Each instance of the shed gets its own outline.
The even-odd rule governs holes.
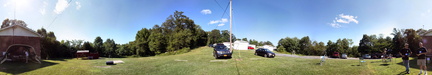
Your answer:
[[[234,44],[233,48],[237,50],[248,50],[249,43],[246,41],[235,41]]]
[[[276,49],[274,46],[270,45],[266,45],[262,46],[262,47],[272,51],[274,51],[274,49]]]
[[[26,57],[26,56],[32,60],[32,59],[38,61],[40,60],[41,51],[40,48],[40,41],[41,35],[34,31],[26,27],[19,25],[13,25],[0,29],[0,58],[2,64],[5,60],[10,60],[14,61],[15,60],[19,60]],[[28,61],[27,57],[26,60]]]
[[[99,54],[97,53],[92,53],[88,50],[77,50],[76,55],[77,59],[83,57],[87,57],[89,59],[98,59],[99,58]]]

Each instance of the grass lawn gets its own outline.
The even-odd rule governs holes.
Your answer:
[[[399,74],[405,70],[401,63],[401,59],[397,58],[394,62],[384,63],[379,60],[366,60],[367,65],[359,66],[359,60],[333,59],[327,59],[325,64],[321,67],[319,64],[320,59],[307,59],[277,56],[274,58],[266,58],[253,55],[253,50],[247,50],[235,51],[232,59],[215,59],[212,55],[212,48],[208,47],[201,47],[184,54],[165,56],[159,56],[135,58],[109,58],[93,60],[62,59],[56,60],[44,60],[42,64],[33,63],[11,62],[6,62],[0,65],[0,74],[21,74],[58,75],[86,75],[90,74],[97,75],[140,75],[144,74],[157,75],[188,75],[192,74],[205,75],[232,75],[236,74],[247,75],[262,75],[266,74],[287,75],[297,74],[304,75],[349,75],[353,74],[358,75],[370,74],[377,75],[390,75]],[[417,74],[419,71],[416,61],[412,60],[411,65],[412,74]],[[124,64],[110,65],[105,65],[105,61],[111,61],[113,60],[121,60],[125,62]]]

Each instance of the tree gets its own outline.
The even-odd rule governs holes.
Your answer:
[[[308,36],[304,36],[306,37],[301,38],[299,42],[300,47],[300,51],[298,51],[298,53],[303,54],[309,55],[312,53],[308,52],[311,50],[309,49],[311,45],[311,42]]]
[[[69,42],[67,43],[60,43],[60,42],[56,40],[56,36],[55,36],[54,32],[50,31],[48,32],[43,28],[39,29],[36,32],[42,36],[40,39],[41,41],[41,57],[46,59],[53,58],[58,58],[73,57],[73,52],[76,52],[76,50],[74,50],[71,48],[69,48],[70,44]]]
[[[283,46],[279,46],[278,48],[277,46],[277,51],[280,52],[286,52],[286,50]]]
[[[103,46],[103,41],[101,37],[99,36],[97,36],[94,41],[93,43],[94,43],[93,47],[95,50],[97,52],[101,55],[106,55],[104,54],[103,53],[103,49],[104,51]]]
[[[271,41],[267,41],[262,43],[265,45],[269,45],[274,46],[273,43],[269,42]]]
[[[295,37],[294,38],[286,37],[287,38],[283,38],[279,40],[278,45],[279,47],[277,48],[283,47],[284,47],[286,52],[290,52],[293,53],[297,52],[300,48],[299,47],[299,41],[297,40],[300,40]],[[277,51],[282,52],[284,51],[280,51],[279,50]],[[251,41],[253,41],[252,39]],[[284,48],[280,48],[282,49]]]
[[[161,28],[157,25],[156,24],[153,28],[149,37],[149,45],[150,51],[154,52],[156,54],[160,54],[166,52],[165,50],[166,44],[165,38],[162,32],[162,28]]]
[[[10,23],[8,18],[6,18],[2,23],[1,28],[4,28],[10,26]]]
[[[9,20],[8,18],[4,20],[3,21],[1,27],[2,28],[9,27],[7,26],[14,25],[20,25],[26,27],[27,27],[27,25],[24,21],[20,20],[15,20],[17,19],[13,20]]]
[[[230,38],[230,34],[229,36],[230,32],[227,30],[222,30],[221,33],[221,38],[219,40],[222,42],[229,42],[230,40],[229,41]],[[231,40],[236,40],[234,38]]]
[[[150,34],[150,30],[146,28],[145,28],[141,29],[141,30],[137,32],[135,39],[136,46],[137,48],[136,52],[137,54],[135,55],[144,56],[148,56],[149,51],[148,53],[149,50],[150,52],[148,45],[149,47],[148,43],[149,39],[148,41]]]
[[[117,44],[115,44],[115,41],[111,39],[108,38],[103,44],[103,45],[105,49],[103,53],[106,54],[103,56],[112,57],[117,57],[116,53],[115,52],[117,51],[115,51],[117,48]]]
[[[242,41],[248,41],[247,38],[242,38]]]
[[[412,29],[406,29],[404,33],[405,36],[406,34],[406,38],[407,42],[405,42],[409,44],[409,47],[413,52],[414,50],[413,55],[418,54],[416,53],[418,48],[420,48],[419,43],[420,41],[421,43],[422,39],[420,35],[418,34],[417,34],[416,30]]]
[[[367,54],[371,53],[372,49],[371,51],[373,44],[369,36],[365,34],[364,34],[362,39],[361,39],[359,44],[358,51],[359,52],[362,54]]]
[[[85,50],[89,50],[89,52],[95,52],[94,48],[93,47],[90,42],[86,41],[85,43],[84,41],[82,48],[81,49]]]
[[[209,33],[209,43],[207,44],[221,43],[223,42],[218,40],[221,38],[220,30],[216,29],[214,29],[210,32]]]

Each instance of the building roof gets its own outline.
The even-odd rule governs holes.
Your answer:
[[[23,36],[38,37],[43,37],[40,34],[33,30],[23,26],[19,25],[13,25],[0,29],[0,36]]]
[[[233,43],[249,43],[246,41],[238,41],[238,40]]]
[[[89,53],[89,50],[77,50],[77,53]]]

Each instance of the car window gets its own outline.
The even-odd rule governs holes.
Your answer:
[[[219,45],[214,48],[218,49],[226,49],[228,47]]]

